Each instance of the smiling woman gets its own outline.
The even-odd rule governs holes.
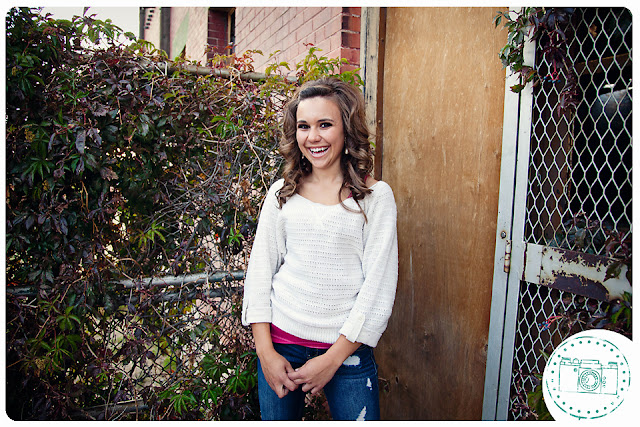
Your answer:
[[[251,325],[258,357],[258,386],[262,419],[272,420],[301,420],[306,393],[316,394],[324,390],[334,420],[380,419],[377,371],[373,351],[386,327],[395,297],[398,263],[395,201],[390,187],[369,177],[372,167],[372,152],[364,117],[364,99],[355,87],[336,79],[326,78],[306,83],[300,88],[286,106],[283,122],[283,139],[280,146],[285,162],[284,176],[271,187],[263,205],[246,275],[242,320],[244,325]]]
[[[375,182],[370,177],[373,167],[373,153],[369,138],[369,131],[366,125],[364,100],[361,92],[353,86],[336,79],[326,78],[309,82],[302,86],[285,107],[283,123],[283,138],[280,150],[286,162],[283,175],[284,185],[278,196],[280,207],[295,193],[308,194],[305,188],[319,183],[318,177],[329,186],[322,192],[328,197],[321,197],[326,203],[341,203],[350,195],[358,202],[371,192],[368,188]],[[330,174],[326,174],[329,164],[333,167]],[[331,184],[326,178],[334,178]],[[301,147],[301,139],[306,139]],[[327,148],[325,153],[321,148]],[[342,145],[339,149],[336,144]]]

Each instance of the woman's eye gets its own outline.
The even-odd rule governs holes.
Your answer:
[[[296,128],[301,129],[308,129],[309,126],[305,124],[298,124],[298,127]]]
[[[320,127],[323,128],[327,128],[332,126],[332,124],[327,122],[323,122],[325,123],[321,123]]]

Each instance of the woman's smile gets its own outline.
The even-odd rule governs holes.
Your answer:
[[[328,151],[329,147],[328,146],[324,147],[310,148],[309,151],[310,151],[312,156],[315,157],[320,157],[322,156]]]

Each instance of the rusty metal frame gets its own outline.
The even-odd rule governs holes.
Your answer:
[[[619,261],[611,258],[563,249],[528,243],[525,248],[525,265],[522,278],[525,282],[533,283],[603,301],[608,301],[623,297],[625,292],[632,293],[631,285],[625,276],[629,268],[625,265],[621,265],[620,273],[617,277],[607,278],[607,270]]]

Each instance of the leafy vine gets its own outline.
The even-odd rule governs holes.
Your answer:
[[[541,81],[550,82],[554,84],[561,82],[564,74],[564,86],[560,91],[558,105],[558,113],[575,112],[578,99],[577,78],[573,65],[568,56],[568,42],[567,30],[570,24],[575,8],[560,8],[526,7],[516,11],[499,11],[494,18],[494,23],[497,28],[501,23],[508,32],[507,44],[501,49],[499,56],[504,67],[509,67],[512,72],[519,75],[519,83],[511,87],[512,92],[519,93],[530,83],[535,87],[539,85]],[[540,66],[525,64],[524,52],[525,44],[530,41],[535,41],[544,61],[540,61]]]

